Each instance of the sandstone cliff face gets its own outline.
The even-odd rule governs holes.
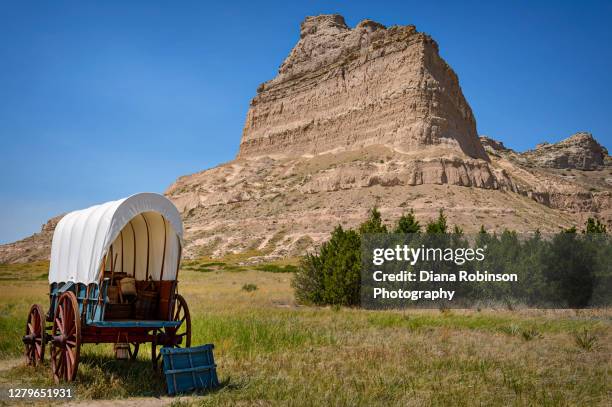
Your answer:
[[[473,158],[489,160],[477,136],[474,116],[462,93],[456,74],[438,54],[438,46],[428,35],[417,32],[414,26],[396,26],[388,28],[370,20],[363,20],[352,30],[340,15],[325,15],[306,18],[301,27],[300,39],[281,66],[277,77],[261,85],[247,115],[238,158],[266,155],[295,156],[306,154],[318,154],[328,151],[358,148],[374,144],[393,146],[401,151],[415,151],[427,146],[444,145],[457,152]]]

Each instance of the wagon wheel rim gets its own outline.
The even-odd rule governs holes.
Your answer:
[[[72,292],[66,292],[59,297],[54,316],[52,332],[51,361],[51,366],[55,382],[66,381],[73,381],[76,376],[79,361],[81,340],[81,324],[76,297]]]
[[[191,321],[189,309],[186,300],[181,295],[177,294],[175,304],[173,311],[173,321],[181,321],[181,324],[176,328],[170,328],[166,330],[169,335],[173,337],[173,347],[191,347]]]
[[[34,303],[30,309],[26,325],[26,336],[32,340],[25,343],[25,356],[28,365],[38,366],[43,363],[46,340],[45,342],[45,319],[40,305]]]

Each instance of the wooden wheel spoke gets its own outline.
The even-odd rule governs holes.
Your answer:
[[[64,332],[64,326],[63,321],[60,316],[56,320],[58,331],[60,333]]]
[[[72,323],[72,319],[70,314],[68,310],[66,310],[64,315],[62,317],[62,334],[67,335],[71,328]]]
[[[60,372],[64,364],[64,361],[63,352],[59,351],[58,354],[57,363],[58,369]]]
[[[60,377],[64,378],[65,380],[66,374],[65,376],[66,370],[66,356],[63,352],[61,358],[62,362],[61,366]]]

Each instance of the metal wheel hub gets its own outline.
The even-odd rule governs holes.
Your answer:
[[[36,335],[34,334],[31,334],[23,336],[22,341],[25,344],[34,344],[36,339]]]
[[[68,339],[68,337],[64,335],[58,335],[52,337],[52,341],[54,345],[64,347],[66,346],[66,343]]]

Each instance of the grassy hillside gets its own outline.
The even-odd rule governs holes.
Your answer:
[[[188,262],[180,273],[179,289],[189,303],[193,320],[193,344],[214,343],[222,387],[213,393],[180,398],[184,403],[202,405],[268,404],[381,405],[609,405],[612,388],[610,377],[612,346],[612,310],[569,311],[507,310],[457,311],[368,311],[355,309],[299,307],[295,305],[290,282],[293,274],[283,272],[284,264],[255,270],[238,264],[236,258],[219,261]],[[53,385],[48,365],[38,369],[22,366],[20,339],[29,305],[34,301],[48,307],[47,284],[41,277],[41,264],[15,270],[8,266],[0,267],[0,387],[45,387]],[[114,361],[110,345],[84,345],[75,390],[78,399],[98,399],[158,396],[164,395],[163,379],[150,371],[149,348],[142,348],[137,363]]]

